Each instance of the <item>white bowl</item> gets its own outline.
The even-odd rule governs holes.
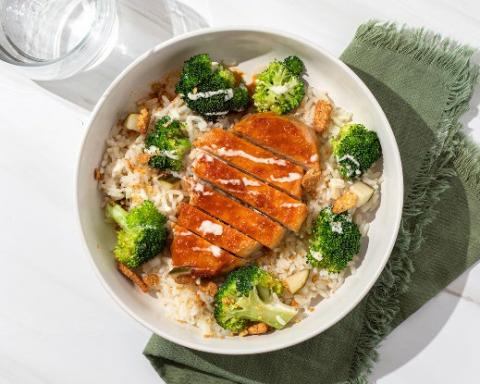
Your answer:
[[[193,349],[220,354],[253,354],[281,349],[306,340],[324,331],[340,320],[359,303],[373,285],[387,262],[395,241],[400,223],[403,199],[403,183],[401,162],[396,142],[386,117],[375,98],[360,79],[343,63],[317,46],[301,38],[276,31],[245,28],[229,29],[209,29],[184,35],[163,43],[141,56],[117,77],[99,100],[92,114],[79,159],[77,179],[77,200],[80,225],[94,268],[107,290],[126,312],[153,332],[168,340]],[[309,83],[323,90],[327,90],[336,103],[354,113],[354,120],[362,123],[377,132],[383,149],[384,177],[382,188],[381,204],[370,227],[368,248],[364,259],[356,273],[346,279],[345,283],[331,298],[321,301],[311,315],[301,322],[285,329],[266,335],[243,338],[205,338],[196,330],[166,318],[163,314],[163,309],[153,297],[140,293],[116,270],[112,253],[114,241],[114,232],[111,225],[105,223],[104,214],[100,207],[102,199],[92,172],[99,164],[112,126],[125,112],[133,109],[135,100],[146,94],[150,84],[168,71],[180,67],[185,59],[195,54],[207,52],[214,57],[237,63],[246,73],[250,73],[273,58],[280,58],[293,54],[299,55],[306,64]]]

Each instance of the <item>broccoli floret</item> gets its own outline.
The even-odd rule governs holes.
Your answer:
[[[270,63],[268,67],[257,76],[255,91],[253,95],[254,104],[259,112],[271,111],[280,114],[288,113],[300,104],[305,94],[305,85],[301,77],[304,67],[303,63],[297,56],[291,56],[282,61],[275,60]]]
[[[208,120],[213,120],[232,111],[242,111],[249,105],[249,96],[244,82],[238,80],[234,73],[222,64],[218,63],[213,64],[212,60],[208,54],[201,54],[192,57],[185,62],[179,81],[176,87],[176,91],[185,101],[190,108],[202,115]]]
[[[120,229],[117,233],[117,243],[114,249],[114,255],[119,262],[131,268],[135,268],[157,255],[164,247],[167,235],[165,226],[166,222],[166,217],[159,212],[151,201],[145,201],[140,205],[132,209],[128,212],[119,205],[111,203],[107,205],[106,210],[107,217],[111,218],[119,225]]]
[[[348,124],[343,126],[337,138],[332,140],[332,150],[340,167],[340,171],[344,177],[352,179],[358,177],[372,166],[372,164],[382,156],[382,149],[377,135],[375,132],[368,130],[361,124]]]
[[[158,154],[153,155],[149,161],[149,166],[159,169],[165,170],[180,171],[183,166],[183,160],[191,146],[191,144],[187,136],[184,132],[184,125],[177,120],[171,120],[169,116],[165,116],[156,122],[154,129],[148,134],[145,140],[145,146],[147,151],[152,152],[152,146]]]
[[[360,246],[360,232],[356,224],[352,222],[351,217],[347,212],[336,214],[333,213],[331,207],[327,207],[321,210],[314,223],[312,233],[309,242],[309,249],[307,255],[307,259],[308,263],[315,267],[324,268],[332,272],[338,272],[344,269],[353,256],[359,252]]]
[[[251,265],[236,270],[229,274],[226,280],[221,286],[215,296],[215,308],[214,313],[217,323],[224,328],[236,332],[240,332],[252,322],[263,322],[276,329],[282,329],[297,313],[296,309],[281,302],[278,296],[282,293],[283,287],[280,281],[270,274],[257,266]]]
[[[295,75],[301,75],[304,71],[305,67],[303,61],[297,56],[288,56],[284,61],[285,66]]]

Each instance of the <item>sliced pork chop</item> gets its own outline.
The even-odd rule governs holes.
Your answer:
[[[307,206],[301,202],[282,192],[237,169],[218,159],[201,151],[194,161],[192,167],[194,173],[199,177],[213,184],[221,189],[278,221],[285,226],[293,231],[297,232],[300,228],[307,216]]]
[[[190,201],[191,204],[198,207],[254,239],[263,245],[271,249],[275,248],[280,242],[285,234],[285,230],[282,226],[258,212],[244,206],[238,202],[228,197],[208,186],[198,182],[192,182],[191,188]]]
[[[257,144],[289,158],[307,168],[319,168],[319,159],[315,134],[311,128],[299,121],[291,117],[283,116],[268,112],[248,115],[237,123],[233,128],[234,132],[248,139]]]
[[[301,198],[301,181],[304,174],[303,168],[260,147],[240,138],[232,133],[219,128],[217,128],[201,136],[193,143],[196,147],[207,151],[221,158],[242,170],[243,170],[285,191],[294,197]]]
[[[248,257],[260,249],[261,245],[256,241],[228,225],[216,219],[210,215],[191,205],[182,203],[179,209],[177,224],[184,227],[193,232],[201,236],[213,244],[218,246],[240,257]]]
[[[246,263],[246,259],[239,258],[204,239],[183,227],[176,224],[172,224],[173,236],[173,240],[171,244],[171,254],[174,267],[188,267],[192,268],[192,274],[198,276],[214,276],[219,274],[226,273]]]

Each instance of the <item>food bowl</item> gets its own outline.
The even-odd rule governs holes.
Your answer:
[[[403,184],[401,160],[393,133],[385,115],[375,98],[361,80],[343,63],[319,47],[303,39],[281,32],[263,29],[235,28],[203,30],[178,37],[157,46],[140,57],[122,72],[112,83],[99,100],[92,114],[79,157],[76,188],[79,222],[91,262],[105,288],[125,311],[153,332],[175,343],[201,351],[223,354],[251,354],[278,350],[304,341],[326,330],[341,319],[358,304],[372,286],[385,266],[395,242],[401,218],[403,199]],[[104,213],[101,208],[102,197],[92,173],[100,163],[105,147],[105,143],[115,122],[130,110],[134,110],[136,100],[148,93],[150,84],[171,70],[180,68],[184,60],[195,54],[203,52],[236,64],[246,73],[252,73],[273,58],[279,58],[294,54],[302,58],[308,71],[307,81],[318,88],[327,90],[335,102],[353,113],[355,121],[361,122],[378,134],[383,150],[383,177],[381,202],[368,234],[368,248],[359,267],[332,296],[319,302],[312,313],[299,323],[266,335],[246,337],[204,338],[198,330],[165,317],[162,308],[153,296],[140,293],[117,271],[112,253],[115,238],[112,226],[105,221]]]

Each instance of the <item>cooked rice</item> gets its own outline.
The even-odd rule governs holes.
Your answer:
[[[179,203],[187,199],[187,195],[182,189],[180,183],[169,184],[162,180],[157,170],[152,170],[145,161],[144,151],[145,145],[145,135],[128,131],[118,123],[114,128],[112,136],[107,141],[107,147],[100,168],[100,189],[104,192],[106,200],[121,201],[126,208],[134,207],[147,199],[151,200],[161,212],[171,219],[175,218]],[[290,233],[285,237],[281,245],[273,251],[266,252],[258,261],[259,265],[283,279],[295,272],[310,267],[306,262],[309,234],[313,220],[321,209],[340,196],[353,182],[342,179],[327,139],[338,134],[341,127],[352,120],[352,113],[334,105],[330,127],[326,129],[320,138],[320,151],[324,160],[322,174],[324,181],[318,185],[317,198],[308,203],[309,213],[303,230],[297,235]],[[167,248],[163,253],[141,267],[143,273],[157,273],[160,281],[155,290],[159,303],[166,316],[174,320],[198,328],[203,335],[221,337],[231,334],[216,324],[213,315],[213,298],[198,289],[200,278],[193,284],[178,284],[168,273],[172,267]],[[356,256],[341,273],[331,273],[325,270],[313,268],[306,284],[293,298],[302,310],[299,319],[309,315],[311,306],[317,301],[328,298],[341,286],[345,279],[354,272],[361,260],[360,256]],[[235,118],[223,118],[214,123],[207,121],[190,110],[179,96],[171,100],[160,94],[158,100],[145,102],[150,108],[154,106],[151,123],[166,115],[185,122],[190,140],[215,127],[228,128],[235,122]],[[380,162],[362,176],[361,180],[376,190],[368,203],[353,212],[353,218],[363,236],[367,234],[369,225],[380,202],[380,188],[382,181],[382,165]],[[306,96],[294,116],[308,124],[312,124],[315,104],[319,100],[327,100],[334,104],[327,94],[309,86]],[[183,177],[184,173],[179,173],[177,177]]]

